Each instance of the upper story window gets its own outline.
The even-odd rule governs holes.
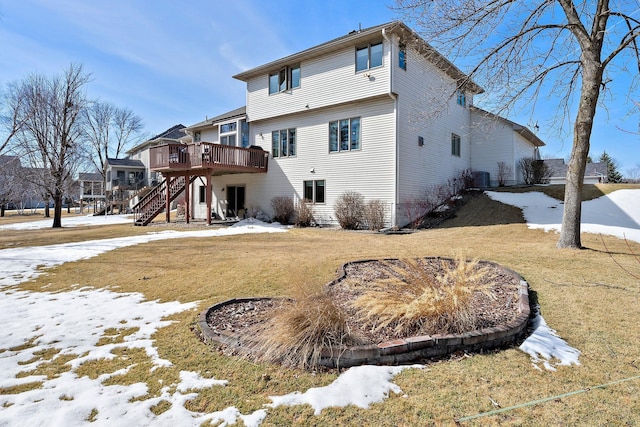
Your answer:
[[[201,132],[199,131],[195,131],[194,134],[193,138],[194,142],[200,142],[201,140]]]
[[[295,65],[297,66],[284,67],[278,71],[269,74],[269,94],[273,94],[300,87],[301,74],[300,73],[300,65]]]
[[[464,107],[466,106],[466,96],[464,91],[460,89],[459,88],[456,92],[456,103]]]
[[[402,44],[399,44],[398,55],[398,66],[403,69],[406,70],[407,64],[406,45]]]
[[[367,45],[356,48],[356,72],[362,71],[381,66],[383,65],[383,42],[377,42],[375,43],[371,43]]]
[[[355,118],[345,119],[334,121],[329,123],[329,151],[332,152],[358,150],[361,148],[361,140],[360,117]]]
[[[456,134],[452,133],[451,136],[451,154],[455,156],[460,157],[461,155],[461,137]]]
[[[249,133],[249,125],[245,119],[244,119],[240,121],[241,135],[241,145],[243,148],[247,148],[250,146]]]
[[[219,129],[220,137],[220,144],[230,146],[236,146],[236,138],[237,122],[231,122],[220,125]]]
[[[296,128],[272,131],[272,155],[274,158],[281,157],[292,157],[296,155]]]

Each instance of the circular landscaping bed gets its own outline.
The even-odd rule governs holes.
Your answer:
[[[525,333],[530,312],[527,284],[518,274],[495,263],[480,261],[473,268],[481,273],[474,276],[474,286],[457,293],[454,299],[466,298],[468,306],[462,323],[434,321],[426,318],[415,318],[403,323],[397,317],[383,322],[389,306],[414,303],[422,297],[406,294],[407,283],[434,278],[441,280],[456,274],[456,260],[444,258],[422,258],[413,261],[393,259],[353,261],[341,266],[336,279],[326,285],[322,297],[322,306],[298,307],[306,311],[286,320],[292,324],[313,321],[314,317],[330,315],[341,319],[346,334],[337,340],[327,340],[314,355],[313,366],[335,367],[339,368],[365,364],[400,364],[441,357],[458,351],[475,352],[505,347],[518,342]],[[199,332],[205,341],[216,344],[227,354],[259,359],[264,352],[265,335],[274,334],[266,325],[277,315],[297,304],[296,300],[285,298],[244,298],[224,301],[203,311],[198,322]],[[398,288],[400,293],[382,304],[373,304],[362,296],[380,295],[388,297],[384,292]],[[434,280],[436,290],[440,285]],[[331,307],[325,309],[328,300]]]

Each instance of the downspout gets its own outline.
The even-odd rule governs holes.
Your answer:
[[[399,140],[398,99],[393,90],[394,63],[393,65],[394,57],[394,46],[393,42],[386,33],[386,28],[382,28],[382,37],[389,43],[389,53],[390,57],[389,62],[389,85],[388,94],[394,102],[394,111],[395,115],[394,120],[395,130],[394,134],[395,146],[395,160],[394,164],[395,172],[394,195],[394,205],[391,214],[391,218],[392,226],[397,226],[397,214],[399,202]]]

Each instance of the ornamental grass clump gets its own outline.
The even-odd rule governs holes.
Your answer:
[[[489,273],[486,268],[478,266],[478,260],[468,261],[461,259],[454,261],[442,259],[440,272],[427,272],[419,260],[404,259],[397,263],[385,262],[389,273],[387,278],[380,279],[370,285],[371,289],[366,291],[354,301],[353,305],[356,309],[361,321],[370,326],[375,330],[391,327],[397,335],[405,335],[417,333],[429,334],[442,333],[457,333],[477,329],[476,315],[472,309],[472,300],[475,292],[481,292],[492,298],[492,283],[486,283],[485,279]]]
[[[318,365],[322,350],[337,345],[347,343],[349,334],[344,313],[338,309],[329,295],[323,292],[312,293],[298,291],[297,299],[287,300],[267,321],[264,327],[259,334],[258,344],[259,348],[258,355],[259,360],[300,368],[312,368]]]

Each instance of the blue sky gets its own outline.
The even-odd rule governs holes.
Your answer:
[[[346,34],[360,25],[366,27],[402,18],[389,8],[393,1],[335,0],[239,0],[223,2],[218,0],[156,1],[132,0],[0,0],[0,91],[10,82],[18,80],[33,72],[53,75],[62,71],[72,62],[81,63],[92,76],[87,95],[133,110],[143,119],[148,134],[156,134],[178,123],[189,125],[233,109],[245,104],[245,85],[231,75]],[[618,161],[623,172],[640,164],[640,138],[638,134],[638,116],[626,114],[633,102],[626,91],[612,93],[608,109],[598,111],[592,141],[591,155],[595,159],[605,150]],[[570,126],[561,134],[552,124],[555,99],[541,99],[534,114],[523,113],[507,117],[524,125],[540,124],[539,136],[548,144],[542,151],[544,156],[568,158],[571,147]],[[476,99],[476,103],[482,108],[482,99]]]

